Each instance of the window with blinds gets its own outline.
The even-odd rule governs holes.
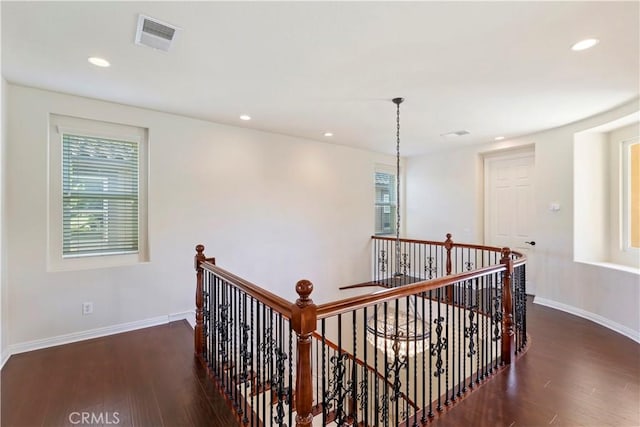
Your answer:
[[[396,211],[397,207],[396,184],[396,178],[395,174],[382,172],[375,172],[375,235],[395,234],[396,230]]]
[[[139,168],[140,147],[137,142],[62,133],[62,256],[66,258],[70,257],[137,253],[139,249]]]

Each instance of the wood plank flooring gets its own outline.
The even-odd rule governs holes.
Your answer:
[[[99,422],[74,425],[114,425],[116,411],[119,426],[233,426],[236,422],[229,409],[192,357],[193,331],[185,321],[17,355],[9,360],[1,372],[1,427],[70,426],[82,415],[70,414],[88,412],[104,418]],[[435,420],[434,425],[447,426],[640,426],[640,344],[589,321],[548,308],[528,303],[528,326],[532,344],[527,354],[515,365],[467,397],[448,413]]]
[[[52,348],[12,356],[3,369],[1,379],[1,426],[38,426],[105,425],[166,427],[185,426],[235,426],[235,419],[222,398],[207,379],[203,370],[195,361],[193,354],[193,330],[185,321]],[[94,422],[82,423],[82,411],[95,414]]]

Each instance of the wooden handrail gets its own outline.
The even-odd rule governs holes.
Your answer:
[[[206,261],[201,264],[203,269],[211,272],[224,279],[265,305],[269,307],[287,319],[291,319],[291,307],[293,303],[252,283],[221,268],[210,262]]]
[[[476,244],[460,243],[453,242],[451,246],[458,248],[464,248],[484,250],[488,250],[494,252],[500,253],[503,248],[495,246],[480,245]],[[445,246],[446,241],[435,241],[414,239],[400,238],[400,242],[405,243],[427,244],[428,245]],[[370,238],[376,240],[393,241],[394,243],[396,239],[393,237],[389,237],[375,236],[375,235]],[[522,255],[521,253],[513,251],[514,254]]]
[[[501,264],[482,268],[475,270],[423,281],[394,288],[385,289],[374,292],[370,294],[354,296],[338,301],[317,305],[317,315],[318,319],[327,318],[336,315],[392,300],[444,287],[460,281],[469,280],[485,275],[505,271],[505,266]]]

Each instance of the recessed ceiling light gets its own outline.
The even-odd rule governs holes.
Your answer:
[[[442,134],[439,136],[446,137],[458,137],[468,135],[470,134],[470,132],[465,130],[461,130],[457,131],[454,131]]]
[[[97,57],[88,57],[88,62],[96,66],[101,67],[109,67],[110,65],[109,61],[103,58]]]
[[[331,132],[325,132],[324,135],[326,137],[332,137],[333,135],[333,133]]]
[[[588,39],[582,40],[574,44],[571,48],[574,51],[580,51],[588,49],[598,44],[600,40],[593,38]]]
[[[248,115],[244,114],[240,116],[240,119],[244,121],[252,120],[250,119],[252,118]]]
[[[498,136],[493,139],[497,141],[503,140],[506,138],[503,136]]]

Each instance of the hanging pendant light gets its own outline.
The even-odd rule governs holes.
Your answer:
[[[389,360],[399,359],[405,360],[423,352],[425,345],[424,341],[429,338],[430,331],[425,329],[424,321],[415,308],[415,297],[409,297],[406,304],[401,308],[397,302],[395,308],[391,307],[386,303],[378,305],[375,311],[377,313],[367,319],[367,340],[374,346],[386,354]],[[396,225],[395,248],[395,271],[390,282],[395,287],[403,284],[404,274],[401,270],[400,214],[400,105],[405,99],[399,97],[392,100],[396,107]]]

